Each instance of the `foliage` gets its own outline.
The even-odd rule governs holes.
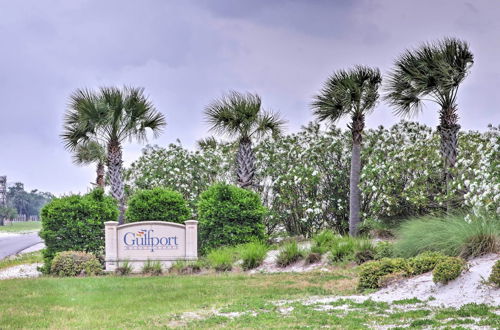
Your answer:
[[[436,265],[447,258],[446,256],[438,252],[427,251],[420,254],[415,257],[408,259],[409,273],[411,275],[417,275],[431,271],[436,267]]]
[[[228,247],[223,248],[215,249],[208,253],[207,258],[209,265],[217,271],[221,272],[226,271],[230,271],[235,260],[235,252],[234,248]]]
[[[361,265],[360,267],[358,287],[359,290],[370,289],[375,289],[380,287],[380,281],[382,277],[389,274],[402,272],[403,273],[408,273],[408,263],[406,259],[400,258],[383,258],[383,259],[374,261],[370,261]]]
[[[9,206],[17,210],[17,214],[21,215],[32,216],[38,216],[41,208],[54,197],[51,193],[45,192],[41,192],[35,189],[30,192],[24,191],[24,184],[20,182],[17,182],[7,188],[7,202]]]
[[[145,94],[143,88],[125,87],[121,88],[111,87],[102,87],[97,91],[90,89],[78,89],[70,95],[69,105],[65,116],[63,133],[61,135],[67,149],[73,153],[80,146],[92,140],[107,147],[107,157],[106,162],[108,170],[108,178],[111,184],[111,194],[119,203],[119,222],[123,223],[125,207],[125,198],[124,183],[122,173],[122,143],[127,140],[137,140],[141,142],[147,140],[147,134],[149,130],[155,136],[159,135],[166,123],[164,115],[157,110]]]
[[[321,261],[322,257],[321,253],[309,251],[305,259],[305,263],[307,264],[311,264],[316,263],[320,261]]]
[[[268,250],[268,246],[263,243],[259,241],[254,241],[256,242],[251,242],[244,245],[240,247],[240,255],[243,262],[241,267],[245,270],[253,269],[261,265],[265,258],[267,254]]]
[[[484,213],[497,213],[500,200],[500,186],[493,178],[500,177],[500,128],[492,126],[486,132],[464,131],[459,133],[459,152],[448,193],[443,193],[440,184],[442,177],[442,165],[439,150],[439,133],[429,127],[417,123],[403,121],[391,127],[365,130],[363,136],[362,167],[360,188],[362,193],[361,217],[375,230],[399,224],[403,219],[442,212],[448,204],[473,218]],[[322,229],[331,228],[342,234],[347,232],[351,133],[332,127],[322,128],[318,123],[310,123],[299,131],[277,138],[265,139],[255,146],[257,190],[264,205],[269,210],[264,219],[268,234],[285,230],[290,235],[300,235],[311,237]],[[201,193],[215,182],[231,182],[234,171],[234,145],[218,143],[214,146],[196,151],[188,151],[180,145],[171,145],[165,148],[147,147],[140,158],[127,171],[128,185],[132,191],[162,186],[181,192],[191,206],[195,205]]]
[[[458,257],[447,257],[436,265],[433,272],[433,281],[436,283],[441,283],[446,284],[450,281],[456,279],[461,273],[465,266],[464,260]]]
[[[453,256],[473,257],[487,253],[498,251],[498,241],[500,233],[500,222],[497,216],[491,215],[469,218],[459,215],[452,215],[444,217],[431,217],[431,216],[410,220],[402,224],[399,233],[399,240],[395,243],[396,254],[403,257],[409,257],[414,256],[425,251],[433,251],[440,252],[446,255]]]
[[[56,254],[52,261],[50,269],[50,273],[56,276],[72,276],[89,275],[91,276],[100,274],[102,271],[102,266],[97,258],[93,254],[80,251],[64,251],[56,253]]]
[[[276,260],[276,264],[281,267],[285,267],[303,258],[306,252],[298,246],[297,242],[292,241],[287,243],[280,249]]]
[[[123,262],[117,267],[116,266],[115,272],[116,274],[124,276],[129,275],[132,271],[132,267],[129,261],[127,260]]]
[[[153,261],[148,259],[143,265],[141,271],[143,274],[155,276],[161,275],[163,271],[161,262],[159,261]]]
[[[199,235],[200,239],[201,250],[205,252],[211,249],[223,246],[237,245],[255,240],[263,240],[265,237],[265,229],[263,223],[263,218],[265,214],[265,208],[263,207],[258,194],[241,188],[225,184],[216,184],[201,194],[198,206]]]
[[[6,206],[0,206],[0,226],[2,226],[4,225],[4,221],[6,220],[15,218],[18,214],[16,209],[12,207]]]
[[[117,221],[118,213],[116,202],[110,197],[105,196],[103,190],[96,189],[86,195],[73,195],[54,199],[46,205],[44,207],[41,212],[42,230],[41,228],[39,236],[44,239],[46,247],[43,251],[44,260],[45,260],[44,272],[49,272],[52,259],[57,252],[72,250],[88,252],[97,255],[103,254],[104,244],[104,222],[109,221]]]
[[[500,260],[497,260],[494,265],[493,264],[491,275],[490,273],[489,280],[490,282],[498,287],[500,287]]]
[[[181,194],[177,192],[163,188],[158,187],[148,190],[140,190],[130,197],[128,204],[128,208],[126,212],[126,218],[128,222],[147,221],[165,221],[177,223],[182,223],[189,218],[190,214],[187,204]]]
[[[33,252],[25,253],[9,257],[0,260],[0,270],[14,266],[21,265],[31,264],[43,262],[43,258],[41,254],[41,251],[37,251]]]
[[[312,245],[311,250],[314,254],[315,253],[323,254],[330,250],[335,241],[338,240],[339,236],[334,232],[332,230],[326,229],[321,231],[317,234],[313,236],[312,241]]]
[[[383,258],[390,258],[394,257],[394,243],[383,241],[376,243],[375,248],[374,260],[379,260]]]
[[[202,260],[191,261],[179,260],[175,262],[174,262],[171,267],[170,266],[169,272],[173,273],[182,274],[193,274],[201,272],[202,269],[204,265]]]
[[[357,238],[349,236],[342,236],[334,241],[331,247],[330,254],[330,258],[331,262],[355,261],[359,264],[363,263],[374,258],[375,251],[373,245],[370,240],[363,238]]]

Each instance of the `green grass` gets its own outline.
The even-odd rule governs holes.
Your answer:
[[[245,270],[247,270],[255,268],[261,265],[265,258],[267,254],[268,248],[264,243],[260,242],[252,242],[241,246],[240,251],[241,257],[243,262],[241,267]]]
[[[472,257],[491,252],[497,252],[499,249],[500,225],[500,218],[493,216],[476,218],[466,221],[462,215],[453,215],[445,217],[424,217],[407,221],[401,225],[398,235],[399,240],[395,244],[395,255],[403,257],[412,257],[426,251],[435,251],[451,256],[460,256],[465,258]]]
[[[10,267],[18,265],[27,264],[37,263],[41,263],[43,262],[43,258],[40,251],[35,251],[37,252],[33,252],[22,254],[20,254],[15,256],[0,260],[0,269],[4,269]]]
[[[35,231],[40,229],[41,227],[41,222],[39,221],[28,221],[24,222],[15,222],[11,224],[7,224],[3,226],[0,226],[0,232],[16,233],[19,232]]]
[[[179,327],[192,329],[205,328],[292,328],[296,329],[305,328],[370,329],[378,325],[393,328],[409,328],[434,327],[463,324],[487,325],[493,327],[499,326],[498,309],[484,305],[470,304],[458,309],[448,308],[430,308],[425,306],[413,310],[405,310],[401,304],[423,304],[418,299],[406,299],[393,304],[368,300],[361,303],[346,299],[341,299],[331,302],[304,303],[313,296],[341,296],[355,294],[356,270],[348,267],[334,269],[331,273],[318,273],[237,274],[231,273],[200,275],[144,277],[140,276],[125,277],[113,276],[70,278],[55,278],[21,279],[0,281],[0,329],[19,328],[77,328],[82,329],[105,328],[168,328]]]

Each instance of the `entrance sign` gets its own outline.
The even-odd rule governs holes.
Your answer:
[[[134,271],[140,271],[144,263],[148,261],[160,261],[164,267],[169,267],[173,261],[180,260],[197,260],[197,221],[193,220],[187,220],[184,225],[176,223],[159,221],[151,221],[137,222],[120,225],[116,221],[105,222],[105,265],[106,271],[113,271],[127,261]]]

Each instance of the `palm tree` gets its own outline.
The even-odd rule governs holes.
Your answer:
[[[361,196],[359,187],[361,167],[361,158],[360,158],[362,139],[362,135],[365,124],[365,115],[371,112],[374,108],[379,95],[378,90],[382,80],[380,72],[378,68],[371,68],[363,66],[357,66],[350,70],[340,70],[334,73],[329,77],[320,93],[315,98],[312,104],[314,115],[321,121],[328,120],[332,122],[336,122],[343,117],[350,116],[352,121],[348,126],[352,134],[352,152],[350,182],[350,195],[349,234],[355,237],[358,233],[358,228],[360,221],[360,200]]]
[[[107,159],[105,148],[97,142],[92,140],[84,143],[80,144],[76,147],[74,152],[73,159],[74,163],[78,165],[85,165],[96,164],[96,185],[101,188],[104,188],[105,184],[104,176],[105,174],[105,166]]]
[[[144,88],[125,87],[121,89],[114,87],[102,87],[97,92],[90,89],[77,89],[70,97],[70,103],[66,115],[62,137],[65,143],[66,148],[74,152],[77,147],[90,141],[95,141],[107,147],[107,159],[108,175],[111,185],[111,195],[119,202],[120,208],[119,222],[123,224],[125,207],[124,184],[122,174],[122,143],[127,139],[140,141],[146,141],[148,128],[156,138],[166,124],[164,116],[156,110],[154,106],[144,93]]]
[[[243,188],[249,188],[254,186],[255,164],[255,158],[252,146],[252,139],[258,139],[270,134],[276,136],[281,134],[284,126],[285,122],[279,118],[279,115],[264,111],[261,105],[261,98],[256,94],[248,93],[244,94],[232,91],[218,100],[216,100],[206,107],[205,114],[207,121],[211,126],[210,130],[215,132],[238,140],[238,150],[236,160],[236,174],[237,184]]]
[[[441,137],[441,152],[444,168],[444,177],[447,188],[451,177],[449,169],[455,166],[457,154],[457,135],[460,128],[458,124],[457,104],[456,103],[458,88],[467,75],[474,60],[468,45],[465,41],[453,38],[446,38],[437,42],[424,44],[415,50],[406,50],[395,62],[395,67],[389,75],[389,80],[385,97],[394,108],[397,115],[412,116],[420,112],[423,100],[431,100],[439,105],[440,124],[437,129]]]

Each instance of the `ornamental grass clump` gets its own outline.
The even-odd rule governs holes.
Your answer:
[[[332,230],[326,229],[315,235],[312,239],[312,243],[311,252],[316,253],[323,254],[330,250],[335,242],[341,237]]]
[[[174,262],[170,268],[169,269],[170,273],[186,275],[189,274],[193,274],[200,273],[203,267],[203,263],[201,260],[191,261],[179,260],[175,262]]]
[[[132,267],[129,261],[127,260],[123,262],[115,269],[115,274],[123,276],[129,275],[132,271]]]
[[[148,259],[144,264],[142,268],[142,273],[146,275],[150,275],[155,276],[161,275],[163,271],[162,266],[160,261],[153,261]]]
[[[276,260],[276,264],[281,267],[285,267],[291,264],[296,262],[304,257],[305,251],[302,250],[295,241],[290,241],[292,242],[287,243],[281,248],[279,252]]]
[[[373,245],[370,240],[363,238],[357,238],[349,236],[345,236],[339,238],[334,241],[330,250],[330,261],[334,263],[337,262],[354,261],[359,264],[361,264],[367,261],[374,259],[375,250]]]
[[[465,263],[463,259],[458,257],[447,257],[447,258],[438,263],[434,269],[433,274],[433,282],[438,283],[447,284],[448,282],[453,280],[457,278],[461,273],[465,267]]]
[[[102,266],[98,259],[93,254],[80,251],[65,251],[63,252],[58,252],[53,259],[51,265],[50,272],[52,275],[64,277],[65,276],[80,276],[87,275],[91,276],[100,274],[102,271]]]
[[[242,269],[247,270],[252,269],[260,266],[263,262],[267,254],[268,250],[268,246],[263,243],[259,241],[248,243],[240,247],[240,256],[242,260]]]
[[[460,215],[450,215],[452,216],[440,217],[429,216],[408,221],[402,224],[399,233],[399,239],[395,245],[395,249],[396,255],[403,257],[412,257],[426,251],[435,251],[450,256],[460,256],[464,258],[469,258],[478,256],[489,253],[494,253],[499,251],[500,223],[498,216],[492,215],[466,218]]]
[[[225,247],[220,249],[212,250],[207,256],[208,264],[214,269],[219,272],[229,271],[232,270],[233,264],[237,258],[237,254],[234,248],[229,247]]]

